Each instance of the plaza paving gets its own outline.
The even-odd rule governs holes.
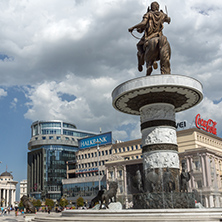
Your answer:
[[[5,221],[12,222],[22,222],[29,221],[27,220],[31,218],[28,218],[28,216],[24,218],[23,215],[19,214],[18,216],[15,216],[15,214],[13,210],[10,214],[6,214],[2,216],[1,214],[0,218],[0,222],[7,222]],[[52,212],[49,214],[47,213],[37,212],[36,216],[45,217],[43,218],[52,217],[60,217],[61,215],[61,213],[56,213]]]

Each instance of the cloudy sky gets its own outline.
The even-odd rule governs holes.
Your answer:
[[[98,132],[100,127],[103,132],[112,131],[115,140],[127,140],[140,138],[139,117],[120,113],[113,108],[111,94],[113,89],[121,83],[127,80],[145,75],[145,71],[141,73],[137,71],[136,48],[137,40],[128,32],[128,28],[140,22],[151,1],[138,0],[10,0],[0,0],[0,99],[1,119],[0,135],[1,159],[0,172],[5,171],[7,165],[7,170],[13,172],[14,178],[19,181],[26,178],[27,144],[31,138],[30,126],[33,121],[58,119],[75,123],[79,129]],[[199,80],[203,84],[204,100],[198,106],[177,115],[177,121],[186,120],[191,125],[196,114],[200,113],[203,118],[217,121],[218,136],[222,136],[222,97],[221,93],[222,73],[222,31],[221,27],[222,15],[222,1],[188,0],[159,0],[160,7],[165,11],[165,4],[172,24],[165,24],[164,33],[167,37],[172,49],[171,66],[172,74],[178,74],[190,76]],[[140,33],[133,33],[139,37]],[[158,74],[159,70],[153,73]]]

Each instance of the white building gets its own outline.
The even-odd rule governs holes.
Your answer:
[[[7,207],[12,205],[14,208],[14,203],[16,199],[16,184],[18,183],[17,181],[13,181],[13,177],[10,173],[6,171],[7,172],[3,172],[0,176],[0,194],[1,206],[6,207]]]
[[[27,195],[27,179],[23,179],[25,180],[20,181],[20,200],[23,195]]]

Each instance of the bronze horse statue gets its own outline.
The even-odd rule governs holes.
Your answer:
[[[100,209],[101,209],[103,204],[104,204],[106,208],[110,208],[108,207],[109,201],[109,199],[112,203],[112,198],[114,198],[114,202],[116,202],[116,197],[118,186],[117,182],[110,182],[109,185],[109,190],[105,191],[102,195],[100,201]]]

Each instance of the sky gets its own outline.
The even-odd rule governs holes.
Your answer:
[[[128,28],[140,22],[152,1],[137,0],[7,0],[0,0],[0,141],[1,157],[0,172],[11,171],[16,181],[20,181],[27,178],[27,145],[31,137],[31,123],[37,120],[61,120],[74,123],[78,129],[97,132],[102,128],[102,132],[112,131],[114,140],[126,141],[141,138],[139,117],[120,113],[112,107],[112,100],[111,93],[116,86],[130,79],[145,76],[145,71],[141,72],[137,71],[136,45],[138,41],[128,32]],[[222,15],[222,1],[188,0],[159,0],[160,7],[164,12],[166,7],[171,20],[170,24],[165,23],[163,31],[171,46],[172,53],[171,60],[171,73],[189,76],[198,80],[203,84],[204,99],[199,105],[176,115],[176,122],[186,120],[191,126],[197,113],[200,113],[202,118],[207,120],[210,118],[217,122],[217,128],[218,136],[222,137],[222,95],[221,91],[222,75],[222,31],[221,27]],[[141,37],[140,33],[133,32],[136,36]],[[159,74],[159,68],[152,73]]]

